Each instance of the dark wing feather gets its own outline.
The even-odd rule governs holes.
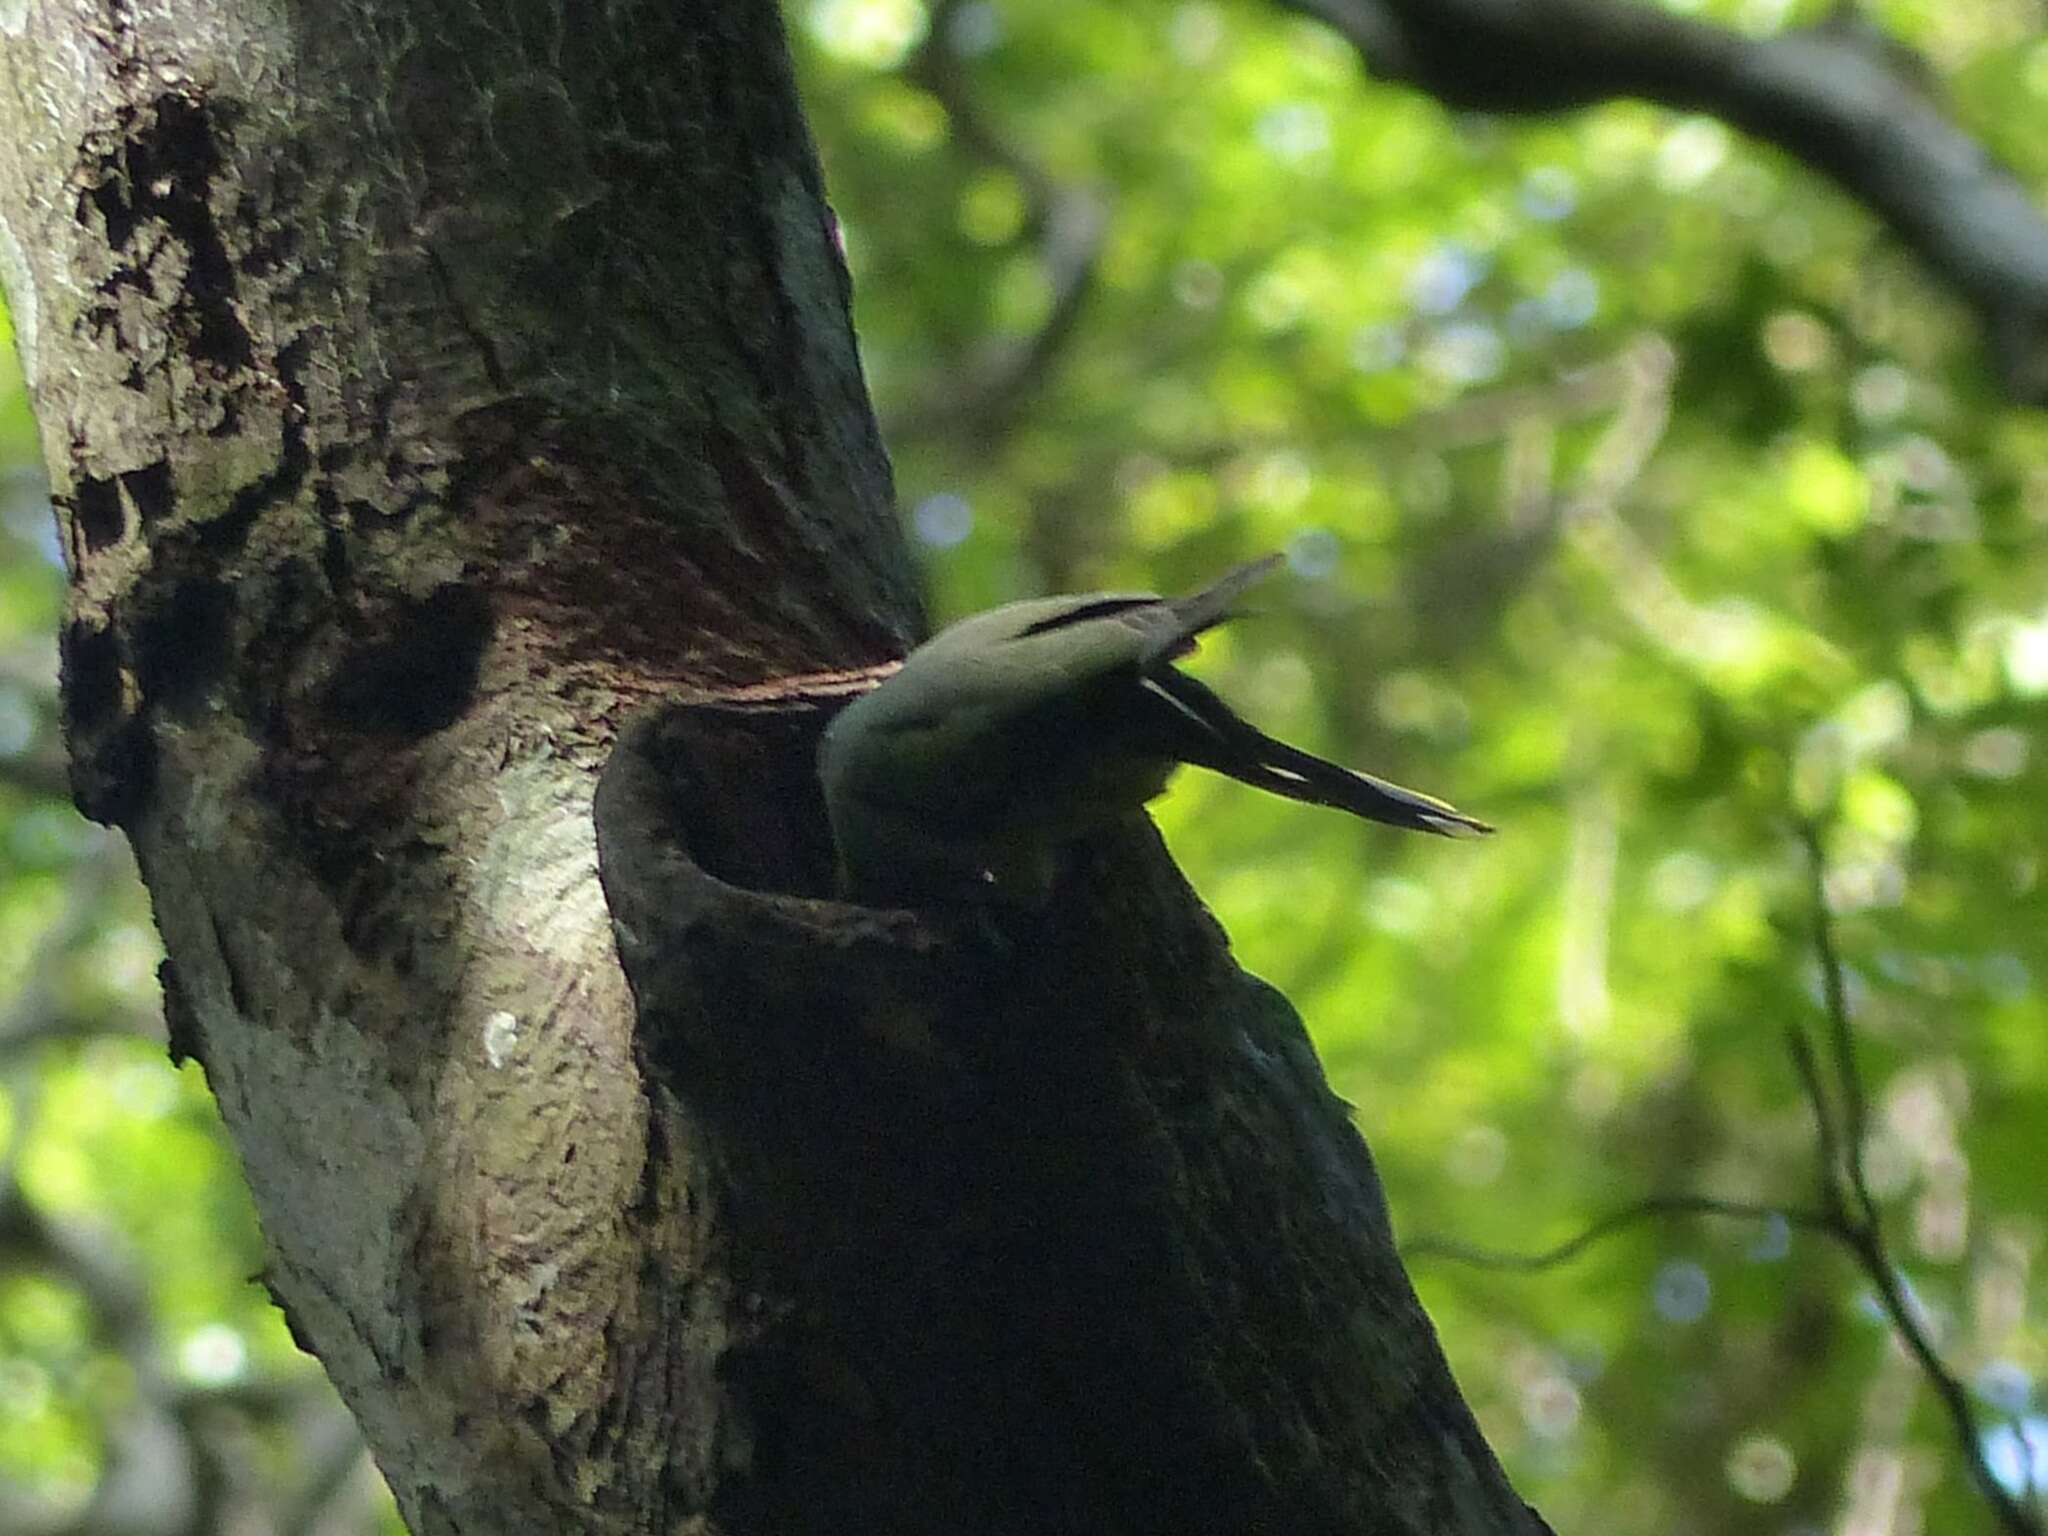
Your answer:
[[[1142,594],[1106,594],[1080,602],[1035,621],[1016,632],[1015,639],[1024,640],[1085,624],[1106,620],[1126,620],[1142,637],[1136,659],[1142,667],[1163,655],[1181,655],[1191,649],[1193,637],[1230,617],[1230,606],[1242,592],[1270,574],[1284,559],[1278,553],[1238,566],[1196,593],[1171,600]]]
[[[1017,632],[1015,639],[1026,639],[1100,619],[1117,616],[1134,610],[1158,607],[1164,600],[1148,595],[1110,595],[1082,603],[1031,623]]]
[[[1472,836],[1490,833],[1494,828],[1437,799],[1325,760],[1264,734],[1235,714],[1219,696],[1195,679],[1163,665],[1148,672],[1145,692],[1159,704],[1158,723],[1169,734],[1174,755],[1286,798],[1342,809],[1366,819],[1446,836]]]

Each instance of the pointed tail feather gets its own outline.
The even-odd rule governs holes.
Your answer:
[[[1202,590],[1170,601],[1164,606],[1173,616],[1173,626],[1159,635],[1160,643],[1142,659],[1147,664],[1163,656],[1180,656],[1191,650],[1193,637],[1231,617],[1231,606],[1246,590],[1267,578],[1285,560],[1283,555],[1275,553],[1235,567]]]
[[[1156,667],[1148,676],[1152,693],[1173,711],[1166,716],[1174,755],[1286,798],[1337,808],[1376,822],[1452,837],[1482,836],[1495,829],[1435,798],[1333,763],[1272,738],[1236,715],[1222,699],[1200,682],[1169,667]]]
[[[1461,812],[1442,800],[1327,761],[1268,737],[1262,766],[1270,773],[1293,776],[1306,792],[1292,796],[1341,809],[1364,818],[1404,828],[1453,837],[1486,836],[1495,830],[1490,824]]]

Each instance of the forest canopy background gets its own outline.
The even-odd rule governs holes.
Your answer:
[[[1270,731],[1453,798],[1504,829],[1478,848],[1404,839],[1190,772],[1157,811],[1171,845],[1250,967],[1293,997],[1373,1146],[1422,1291],[1467,1393],[1520,1490],[1561,1531],[1964,1531],[1987,1524],[1925,1379],[1896,1347],[1863,1278],[1826,1243],[1768,1219],[1643,1221],[1533,1273],[1462,1263],[1444,1245],[1534,1252],[1649,1194],[1693,1193],[1783,1208],[1811,1203],[1814,1125],[1782,1032],[1820,1017],[1801,823],[1817,826],[1872,1112],[1865,1158],[1910,1295],[1984,1420],[1983,1455],[2010,1489],[2048,1483],[2041,1156],[2048,1143],[2048,926],[2041,923],[2048,659],[2048,418],[2013,399],[1996,333],[1858,200],[1718,120],[1624,100],[1542,119],[1458,115],[1424,92],[1369,77],[1353,45],[1316,22],[1260,5],[809,0],[788,12],[855,286],[861,340],[908,522],[943,617],[1049,589],[1185,587],[1266,548],[1285,549],[1291,572],[1205,648],[1200,672]],[[349,1427],[251,1279],[261,1247],[201,1078],[164,1060],[148,918],[119,839],[79,821],[65,799],[53,693],[62,570],[19,379],[0,381],[0,1209],[0,1527],[57,1529],[147,1432],[185,1436],[224,1471],[225,1497],[288,1528],[354,1532],[388,1520]],[[1947,7],[1893,0],[1865,14],[1913,62],[1898,88],[1946,113],[2048,201],[2048,14],[2025,0]],[[1792,35],[1825,6],[1719,0],[1669,8],[1752,37]]]

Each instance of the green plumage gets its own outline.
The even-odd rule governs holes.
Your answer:
[[[1289,798],[1341,808],[1361,817],[1445,835],[1475,835],[1492,829],[1440,801],[1341,767],[1269,738],[1233,714],[1218,696],[1171,665],[1194,649],[1198,634],[1228,618],[1235,598],[1280,563],[1274,556],[1236,568],[1200,592],[1173,600],[1149,594],[1083,594],[1013,603],[955,624],[913,652],[896,674],[840,712],[821,739],[819,769],[848,894],[860,899],[922,901],[955,893],[1037,903],[1049,893],[1062,847],[1128,814],[1161,792],[1179,763],[1195,763]]]

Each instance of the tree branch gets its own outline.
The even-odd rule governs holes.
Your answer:
[[[1841,1136],[1848,1154],[1844,1161],[1833,1165],[1846,1181],[1846,1194],[1853,1199],[1855,1212],[1861,1225],[1875,1232],[1879,1223],[1878,1207],[1869,1187],[1864,1152],[1868,1128],[1867,1098],[1857,1062],[1843,970],[1834,939],[1824,885],[1825,863],[1818,829],[1811,823],[1802,823],[1799,833],[1807,860],[1815,951],[1819,964],[1823,1004],[1828,1026],[1827,1038],[1842,1111]]]
[[[1793,1054],[1815,1116],[1823,1195],[1830,1235],[1848,1252],[1873,1291],[1904,1348],[1925,1375],[1949,1421],[1971,1477],[2007,1536],[2043,1536],[2044,1524],[1999,1482],[1985,1455],[1980,1429],[1965,1386],[1943,1361],[1927,1327],[1922,1311],[1913,1303],[1884,1234],[1880,1212],[1869,1187],[1865,1156],[1867,1097],[1855,1059],[1853,1026],[1844,975],[1825,893],[1825,863],[1817,829],[1803,824],[1800,833],[1808,864],[1808,888],[1833,1077],[1833,1097],[1843,1106],[1839,1129],[1828,1110],[1819,1060],[1803,1030],[1791,1031]]]
[[[1803,1028],[1787,1028],[1788,1047],[1813,1119],[1821,1203],[1818,1209],[1784,1208],[1685,1194],[1650,1197],[1614,1211],[1563,1243],[1534,1253],[1505,1252],[1433,1236],[1403,1245],[1402,1256],[1440,1258],[1487,1269],[1535,1272],[1569,1262],[1602,1239],[1654,1218],[1689,1215],[1782,1220],[1793,1227],[1821,1235],[1843,1248],[1871,1288],[1904,1349],[1926,1377],[1948,1419],[1971,1478],[2007,1536],[2043,1536],[2044,1524],[2000,1483],[1989,1463],[1967,1389],[1944,1361],[1890,1251],[1866,1168],[1867,1095],[1857,1066],[1845,978],[1825,897],[1825,864],[1817,830],[1804,824],[1799,831],[1808,862],[1808,888],[1829,1048],[1825,1064]]]
[[[1680,1194],[1648,1197],[1611,1212],[1570,1238],[1550,1248],[1531,1252],[1496,1250],[1441,1237],[1425,1237],[1402,1245],[1404,1258],[1437,1258],[1485,1269],[1534,1272],[1556,1267],[1575,1259],[1602,1240],[1651,1220],[1679,1216],[1705,1215],[1743,1220],[1781,1221],[1792,1228],[1833,1235],[1834,1223],[1826,1213],[1697,1195]]]
[[[935,10],[926,40],[912,59],[907,73],[944,106],[957,141],[970,156],[1015,178],[1026,201],[1025,229],[1036,241],[1052,294],[1045,318],[1027,336],[995,338],[921,403],[891,418],[886,435],[897,444],[966,426],[979,439],[999,436],[1013,412],[1045,374],[1073,333],[1090,291],[1110,218],[1101,196],[1091,188],[1061,182],[1003,137],[982,112],[953,41],[964,0],[946,0]]]
[[[2012,172],[1943,113],[1900,59],[1903,50],[1842,10],[1809,28],[1751,39],[1656,7],[1603,0],[1278,0],[1282,6],[1324,21],[1357,47],[1376,76],[1415,85],[1456,109],[1512,114],[1552,113],[1624,96],[1711,115],[1793,156],[1863,203],[1980,315],[2005,390],[2024,403],[2048,402],[2048,216]]]

